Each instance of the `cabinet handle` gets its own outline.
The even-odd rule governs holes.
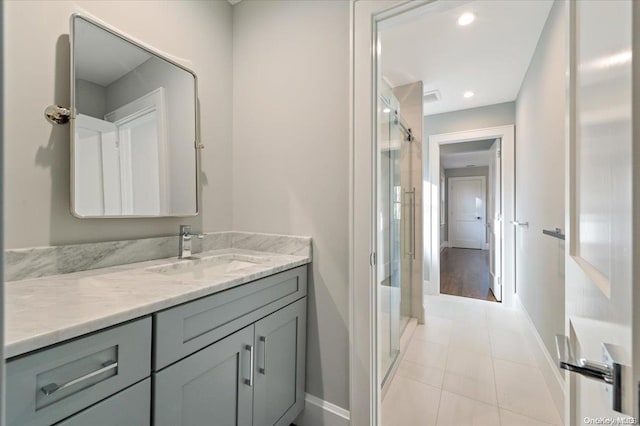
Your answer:
[[[266,376],[266,337],[264,336],[260,336],[258,341],[262,342],[262,346],[263,350],[262,355],[262,367],[259,367],[258,372]]]
[[[248,351],[249,351],[250,362],[249,377],[249,378],[244,380],[245,384],[251,387],[253,386],[254,376],[254,349],[253,345],[249,345],[247,344],[244,349]]]
[[[112,360],[102,363],[102,368],[99,369],[60,385],[56,383],[50,383],[42,387],[41,386],[41,390],[47,397],[59,391],[89,379],[105,372],[109,371],[118,367],[118,362]]]

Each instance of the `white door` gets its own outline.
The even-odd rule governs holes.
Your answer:
[[[167,122],[165,110],[165,101],[164,88],[160,87],[147,94],[128,103],[105,115],[105,120],[114,123],[118,128],[118,134],[120,153],[121,184],[122,200],[122,215],[142,215],[157,216],[168,211],[170,199],[169,186],[170,181],[168,161],[169,157],[167,142]]]
[[[567,229],[566,280],[566,334],[574,356],[573,363],[588,367],[584,360],[604,362],[605,345],[622,366],[620,409],[614,409],[614,386],[576,373],[568,373],[566,425],[595,424],[591,419],[623,417],[623,414],[638,417],[638,361],[638,335],[637,316],[640,311],[638,289],[639,256],[637,242],[640,207],[632,205],[632,193],[638,194],[638,163],[639,153],[633,151],[632,124],[632,93],[638,89],[632,87],[632,17],[638,18],[640,9],[629,0],[619,1],[568,1],[570,12],[570,41],[575,50],[569,49],[571,69],[569,139],[567,150]],[[565,358],[570,355],[564,351],[558,355]],[[596,423],[601,424],[632,424],[628,423]]]
[[[74,167],[74,208],[77,213],[83,216],[96,216],[120,214],[120,197],[119,158],[117,144],[117,129],[114,124],[103,120],[77,113],[75,130]]]
[[[146,110],[115,122],[118,129],[118,136],[120,147],[120,162],[122,190],[122,214],[129,215],[161,215],[161,192],[158,141],[157,124],[157,112],[153,110]]]
[[[491,289],[497,301],[502,301],[502,264],[501,260],[502,256],[502,225],[501,188],[502,172],[500,153],[500,148],[501,140],[497,139],[491,148],[490,178],[489,205],[489,218],[487,222],[490,256],[490,283]]]
[[[485,212],[485,186],[486,184],[484,176],[477,176],[473,177],[461,177],[449,178],[449,238],[451,247],[477,249],[481,249],[485,243],[486,235],[484,220]]]

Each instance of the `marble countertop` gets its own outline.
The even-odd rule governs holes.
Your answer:
[[[194,256],[201,259],[213,256],[237,256],[238,260],[249,259],[256,264],[208,279],[188,279],[156,272],[149,268],[189,261],[175,258],[161,259],[105,268],[6,283],[5,290],[5,354],[7,358],[13,357],[171,307],[279,272],[309,263],[310,256],[290,255],[234,248],[228,248],[200,253]]]

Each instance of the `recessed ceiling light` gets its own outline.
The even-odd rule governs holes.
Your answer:
[[[390,108],[384,108],[383,111],[383,113],[390,113],[391,109],[390,111]]]
[[[476,94],[472,91],[466,91],[466,93],[465,91],[463,95],[464,97],[465,98],[470,98],[474,96]]]
[[[459,17],[457,21],[458,25],[462,26],[466,26],[470,24],[475,20],[475,15],[472,13],[468,12],[463,14]]]

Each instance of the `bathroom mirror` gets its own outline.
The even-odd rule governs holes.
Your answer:
[[[196,102],[197,96],[196,77],[193,72],[89,18],[79,15],[72,15],[71,21],[71,211],[77,218],[194,216],[198,213],[197,190],[197,119]]]

